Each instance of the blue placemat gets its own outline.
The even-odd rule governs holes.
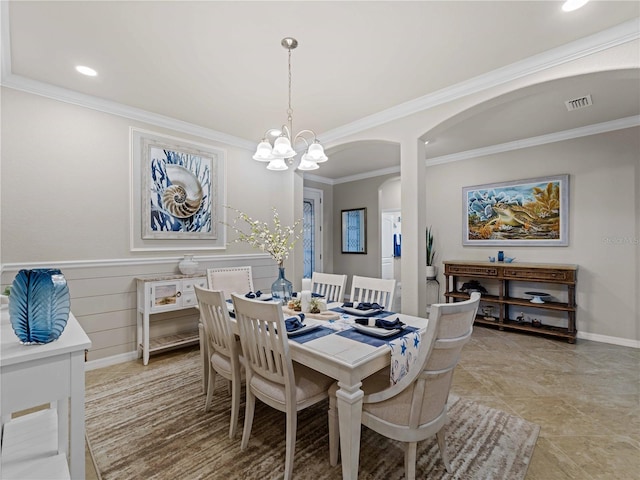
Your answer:
[[[419,329],[415,327],[408,326],[396,334],[385,338],[380,338],[364,334],[354,329],[350,329],[344,330],[336,334],[338,335],[364,343],[373,346],[381,346],[386,344],[391,341],[401,337],[411,332],[418,330]]]
[[[299,343],[305,343],[312,340],[328,335],[335,333],[335,330],[322,326],[313,330],[312,330],[307,333],[295,336],[290,336],[288,341],[295,341]]]
[[[395,315],[396,313],[397,312],[386,311],[382,311],[378,313],[369,317],[367,317],[363,315],[362,318],[363,318],[386,317],[391,315]],[[342,314],[348,314],[346,315],[357,317],[351,313],[347,312],[340,307],[334,307],[336,308],[332,308],[329,310]]]

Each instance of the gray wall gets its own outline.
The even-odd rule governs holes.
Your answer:
[[[379,197],[379,187],[389,179],[397,176],[397,174],[390,174],[356,181],[338,184],[333,187],[333,211],[334,225],[333,238],[334,260],[334,271],[348,275],[347,294],[351,291],[351,276],[356,275],[374,277],[380,277],[381,271],[380,230]],[[341,224],[339,220],[341,216],[341,210],[367,207],[367,254],[343,254],[341,247]]]

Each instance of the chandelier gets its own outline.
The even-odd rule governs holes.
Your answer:
[[[293,164],[297,152],[293,148],[298,141],[303,141],[305,145],[305,152],[302,156],[297,170],[314,170],[319,168],[318,164],[327,161],[328,157],[324,154],[324,149],[317,139],[315,133],[311,130],[302,130],[292,137],[293,133],[291,98],[291,86],[292,82],[291,67],[291,51],[298,46],[298,42],[295,38],[287,37],[281,41],[281,45],[288,50],[288,98],[287,121],[280,129],[272,128],[266,131],[252,158],[257,161],[268,162],[267,169],[272,170],[287,170],[289,165]],[[272,146],[268,138],[269,135],[277,136]]]

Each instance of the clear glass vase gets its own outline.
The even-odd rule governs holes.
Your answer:
[[[274,300],[278,300],[285,305],[292,297],[293,288],[292,283],[285,278],[285,269],[283,266],[279,266],[279,274],[278,278],[274,281],[271,287],[271,294]]]

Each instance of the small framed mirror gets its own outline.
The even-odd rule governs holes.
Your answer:
[[[366,208],[359,208],[357,209],[341,210],[341,237],[342,253],[367,254],[367,223]]]

